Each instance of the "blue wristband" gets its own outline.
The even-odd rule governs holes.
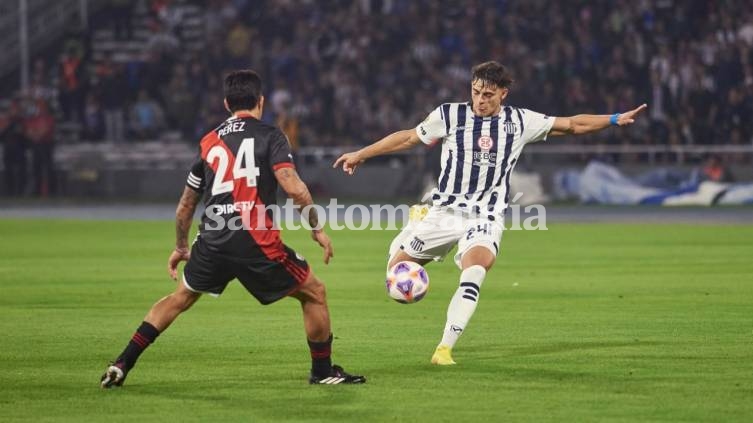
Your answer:
[[[620,115],[620,113],[616,113],[612,115],[611,114],[609,121],[612,126],[617,126],[618,124],[618,119]]]

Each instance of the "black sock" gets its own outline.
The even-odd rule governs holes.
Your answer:
[[[126,371],[130,370],[135,364],[142,352],[152,343],[153,343],[160,333],[152,324],[143,321],[132,337],[127,346],[116,360],[116,363],[123,363],[123,366]]]
[[[333,338],[331,333],[327,341],[319,342],[308,340],[308,344],[310,349],[312,361],[312,368],[311,370],[312,374],[318,377],[324,377],[330,374],[332,365],[331,360],[331,347]]]

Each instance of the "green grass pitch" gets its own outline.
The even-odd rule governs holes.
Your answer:
[[[550,224],[548,231],[506,231],[499,260],[484,283],[477,313],[455,350],[456,367],[438,368],[429,364],[459,272],[450,261],[427,266],[432,281],[428,296],[416,305],[401,305],[386,298],[383,281],[385,251],[394,233],[380,231],[332,232],[336,259],[324,267],[320,251],[305,232],[285,232],[284,239],[308,258],[318,275],[327,283],[335,336],[334,361],[369,377],[368,384],[361,386],[310,387],[306,382],[309,362],[298,302],[288,299],[264,308],[234,282],[220,299],[203,298],[148,349],[122,389],[101,390],[97,382],[107,363],[120,351],[153,302],[174,288],[164,269],[175,236],[172,222],[129,222],[41,220],[1,220],[0,225],[0,329],[0,421],[165,421],[539,421],[751,421],[753,414],[753,226],[734,225]]]

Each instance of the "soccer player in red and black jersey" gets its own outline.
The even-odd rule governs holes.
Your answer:
[[[155,303],[124,350],[107,369],[101,379],[101,387],[121,386],[140,355],[181,313],[189,309],[203,294],[220,295],[231,280],[236,279],[262,304],[270,304],[288,295],[301,301],[305,328],[312,359],[312,367],[309,382],[315,384],[365,383],[365,377],[347,374],[340,366],[332,365],[330,357],[332,338],[324,285],[313,273],[305,260],[282,242],[279,230],[275,228],[268,205],[274,204],[278,183],[300,208],[312,205],[312,198],[307,187],[296,173],[287,139],[279,129],[260,120],[264,103],[259,75],[249,69],[230,73],[225,80],[225,106],[232,116],[202,139],[197,160],[191,168],[184,191],[176,212],[176,246],[168,261],[168,271],[173,280],[178,278],[177,266],[182,261],[187,261],[181,280],[174,292]],[[309,207],[308,217],[313,239],[324,249],[324,263],[328,263],[333,254],[331,242],[327,234],[321,229],[315,209]],[[198,236],[189,250],[188,234],[197,204],[202,198],[206,207]]]

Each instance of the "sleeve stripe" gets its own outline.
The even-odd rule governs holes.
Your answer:
[[[201,183],[201,178],[199,178],[195,176],[191,173],[190,172],[187,179],[197,183]]]
[[[192,187],[197,189],[199,188],[199,184],[191,181],[189,180],[187,180],[187,185],[188,185]]]
[[[519,108],[516,108],[517,114],[520,122],[521,128],[521,138],[524,132],[524,122],[521,111]]]
[[[445,134],[448,135],[450,131],[450,128],[451,124],[449,115],[450,111],[450,104],[446,103],[441,106],[441,115],[442,115],[445,122]]]
[[[293,163],[289,162],[280,162],[282,163],[278,163],[272,166],[273,171],[276,171],[282,168],[295,168],[295,166]]]

